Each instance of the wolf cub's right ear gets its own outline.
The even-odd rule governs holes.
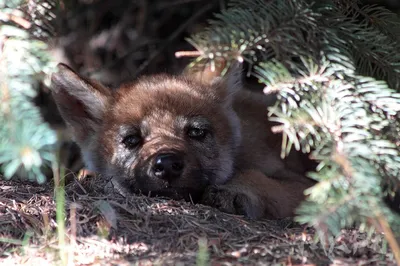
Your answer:
[[[61,115],[68,126],[71,129],[75,139],[79,144],[84,145],[85,141],[96,131],[103,117],[103,115],[107,107],[108,102],[111,97],[111,91],[108,89],[97,83],[81,77],[67,66],[63,64],[58,64],[58,71],[52,74],[51,81],[52,93]]]

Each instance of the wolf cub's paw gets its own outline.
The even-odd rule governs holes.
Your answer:
[[[214,185],[207,188],[203,196],[201,203],[207,205],[214,207],[224,212],[234,214],[243,215],[249,218],[253,219],[257,219],[262,217],[264,212],[264,208],[256,196],[251,194],[240,191],[235,187],[227,185]]]

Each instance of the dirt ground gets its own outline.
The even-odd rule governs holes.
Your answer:
[[[290,219],[278,221],[251,221],[239,216],[226,214],[206,206],[157,198],[138,196],[126,198],[117,193],[104,192],[107,181],[100,177],[89,177],[79,180],[72,176],[66,188],[66,208],[65,227],[67,237],[62,245],[56,231],[63,228],[56,219],[56,207],[52,182],[45,185],[28,184],[15,181],[5,181],[0,179],[0,265],[60,265],[62,260],[70,265],[277,265],[396,265],[382,234],[367,235],[356,230],[347,230],[324,246],[317,241],[313,229],[298,225]],[[141,75],[161,72],[178,73],[188,64],[188,59],[175,59],[175,51],[194,50],[185,40],[189,35],[202,29],[212,14],[226,7],[226,1],[217,0],[139,1],[114,0],[110,1],[90,0],[72,0],[65,3],[57,13],[57,18],[53,26],[56,37],[51,40],[53,56],[57,60],[68,64],[81,74],[98,80],[114,88],[123,82],[132,80]],[[64,126],[47,91],[44,87],[36,100],[45,118],[51,125],[58,128]],[[66,157],[67,167],[79,170],[82,164],[76,161],[76,147],[66,145],[64,150],[71,151]]]
[[[395,265],[393,256],[387,249],[382,235],[375,234],[368,236],[355,230],[347,230],[333,240],[325,248],[316,240],[313,229],[300,226],[289,219],[274,221],[263,220],[251,221],[239,216],[226,214],[206,206],[164,199],[141,196],[124,197],[117,193],[103,192],[107,181],[100,177],[87,177],[79,181],[74,178],[66,187],[66,216],[65,220],[67,236],[66,242],[61,248],[71,265],[238,265]],[[61,265],[60,248],[57,235],[56,208],[53,193],[53,187],[7,181],[0,181],[0,264],[5,265]]]

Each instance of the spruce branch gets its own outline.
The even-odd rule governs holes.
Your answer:
[[[39,82],[43,81],[44,77],[54,69],[55,65],[50,59],[45,42],[32,37],[31,32],[35,28],[35,24],[24,11],[23,5],[26,1],[7,1],[7,3],[0,2],[1,11],[0,18],[5,23],[0,26],[0,35],[2,39],[0,47],[0,122],[2,126],[0,130],[0,168],[5,178],[10,178],[18,174],[19,178],[26,178],[40,182],[45,182],[45,177],[41,171],[43,166],[49,166],[55,159],[53,149],[56,142],[56,135],[43,120],[37,107],[33,104],[32,100],[36,95]]]
[[[191,66],[225,60],[228,64],[233,61],[248,62],[250,66],[250,73],[266,86],[263,92],[277,94],[278,103],[269,110],[269,119],[280,124],[272,129],[283,133],[282,158],[293,148],[307,152],[320,163],[315,172],[309,173],[310,177],[320,182],[307,191],[308,199],[298,210],[298,221],[313,225],[322,232],[338,233],[341,227],[357,224],[372,226],[368,221],[383,213],[395,232],[400,232],[400,220],[398,215],[390,211],[383,201],[384,196],[400,185],[400,153],[398,137],[400,130],[400,95],[397,91],[400,78],[400,53],[396,41],[379,27],[389,20],[388,24],[392,25],[394,17],[381,8],[370,7],[353,10],[358,1],[327,1],[313,5],[305,1],[290,0],[278,1],[245,0],[231,2],[230,8],[218,15],[207,30],[194,36],[189,40],[200,54]],[[378,26],[377,18],[381,19]]]
[[[378,31],[381,32],[389,37],[394,41],[399,41],[400,35],[400,24],[398,15],[392,12],[386,8],[382,6],[376,5],[367,5],[361,6],[361,1],[357,0],[357,1],[340,0],[335,2],[335,5],[340,13],[347,17],[352,17],[363,24],[373,28]]]
[[[198,63],[205,60],[213,62],[215,58],[225,58],[227,62],[234,60],[241,62],[245,61],[251,64],[264,61],[275,57],[291,63],[288,59],[295,55],[309,55],[313,50],[303,35],[306,28],[307,34],[311,35],[316,27],[316,14],[305,4],[300,2],[295,4],[290,1],[282,1],[276,5],[265,3],[262,1],[238,1],[232,4],[232,8],[217,15],[218,20],[210,21],[211,27],[203,32],[195,35],[187,40],[202,54],[195,60],[194,64]],[[248,2],[252,2],[250,6],[259,6],[263,8],[249,9],[240,9],[240,5],[247,6]],[[246,20],[246,24],[242,23]]]
[[[397,15],[382,7],[368,6],[361,8],[358,5],[357,1],[350,1],[347,5],[329,5],[318,9],[322,14],[320,22],[323,27],[327,30],[336,29],[338,36],[346,41],[349,50],[357,68],[357,72],[362,75],[370,76],[387,81],[391,87],[398,88],[400,83],[400,57],[399,53],[400,49],[399,41],[400,33],[400,19]],[[386,32],[390,29],[391,32]]]

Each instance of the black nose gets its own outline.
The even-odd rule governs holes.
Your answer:
[[[164,154],[159,154],[155,159],[154,164],[152,169],[155,176],[169,181],[170,180],[180,177],[181,174],[184,168],[183,156],[175,153],[162,153]]]

